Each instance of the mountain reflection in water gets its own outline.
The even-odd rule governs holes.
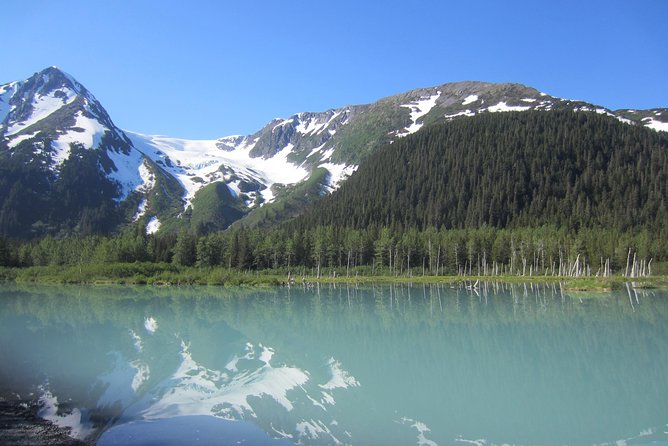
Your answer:
[[[71,435],[104,444],[354,444],[417,445],[488,444],[645,444],[668,441],[668,332],[668,294],[663,291],[627,291],[597,294],[565,293],[557,286],[482,284],[477,289],[451,285],[349,286],[321,286],[314,289],[268,289],[32,286],[6,285],[0,286],[1,397],[19,401],[40,400],[40,416],[71,429]]]

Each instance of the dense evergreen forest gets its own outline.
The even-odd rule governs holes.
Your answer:
[[[554,112],[524,112],[480,115],[428,128],[383,148],[365,160],[356,172],[340,189],[291,221],[265,229],[237,226],[224,232],[204,233],[187,232],[145,235],[143,223],[114,236],[50,237],[29,241],[0,240],[0,265],[26,267],[150,263],[180,267],[223,268],[241,271],[271,270],[306,275],[384,274],[389,275],[590,275],[629,274],[629,268],[641,267],[644,274],[651,272],[652,264],[668,260],[668,219],[665,211],[668,194],[668,139],[665,135],[592,113]]]
[[[319,202],[296,223],[298,228],[332,225],[363,229],[371,224],[423,228],[478,228],[484,225],[500,228],[536,227],[547,225],[574,230],[599,226],[621,230],[643,229],[665,232],[668,227],[668,139],[666,135],[644,128],[624,124],[611,117],[585,112],[521,112],[484,114],[426,128],[373,154],[337,192]]]
[[[76,229],[78,233],[85,235],[93,233],[107,233],[121,221],[123,210],[113,200],[118,194],[117,186],[109,181],[100,170],[100,166],[110,169],[109,165],[110,161],[104,152],[95,150],[88,150],[74,144],[71,155],[63,164],[57,175],[49,170],[45,153],[34,154],[32,146],[27,148],[19,144],[15,152],[0,151],[0,234],[18,236],[23,238],[52,232],[71,233]]]
[[[644,260],[649,270],[658,261],[667,260],[668,239],[657,240],[647,229],[635,232],[601,228],[583,228],[575,231],[549,226],[537,228],[498,229],[485,226],[477,229],[438,229],[431,227],[420,231],[415,228],[372,226],[362,229],[322,226],[301,231],[279,228],[270,230],[246,229],[220,232],[200,236],[184,231],[178,234],[146,235],[141,231],[110,237],[99,236],[54,238],[49,236],[38,241],[19,243],[0,240],[0,266],[77,266],[113,264],[150,263],[180,267],[193,266],[204,268],[219,267],[243,271],[272,269],[278,272],[316,276],[325,274],[406,275],[581,275],[628,274],[627,263],[635,257]]]

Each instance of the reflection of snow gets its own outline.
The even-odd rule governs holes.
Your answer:
[[[330,392],[322,391],[322,398],[320,404],[314,400],[312,400],[314,404],[323,408],[322,404],[335,405],[335,400],[331,392],[333,390],[339,388],[355,387],[360,385],[358,381],[350,374],[342,368],[341,363],[333,358],[330,358],[328,364],[330,368],[330,378],[328,382],[322,385],[319,385],[319,387]]]
[[[100,376],[99,380],[105,388],[104,392],[98,399],[98,407],[103,407],[112,406],[118,402],[127,405],[131,404],[143,384],[148,381],[150,374],[150,369],[148,365],[140,360],[128,361],[118,352],[112,352],[114,360],[114,368],[105,375]]]
[[[359,386],[358,381],[333,358],[327,363],[329,374],[319,385],[306,370],[277,363],[275,349],[261,344],[246,343],[241,345],[241,352],[232,356],[219,371],[205,366],[196,360],[188,342],[181,341],[180,362],[174,373],[155,387],[149,390],[137,401],[124,407],[133,407],[124,415],[130,419],[143,419],[149,421],[185,416],[210,416],[230,420],[251,420],[273,438],[287,438],[302,444],[342,444],[338,437],[345,436],[347,431],[338,425],[326,407],[335,405],[333,393],[340,389]],[[140,369],[136,369],[135,379],[140,380]]]
[[[131,386],[134,392],[137,393],[138,390],[144,382],[148,381],[150,370],[148,365],[143,363],[138,360],[130,362],[130,366],[134,368],[136,372],[133,378]]]
[[[300,440],[303,438],[310,439],[319,439],[322,434],[327,434],[333,438],[337,444],[342,444],[332,436],[330,430],[321,421],[311,420],[309,421],[303,421],[298,423],[296,427]]]
[[[409,425],[418,431],[417,441],[418,446],[437,446],[437,443],[429,439],[427,439],[425,433],[432,431],[430,430],[425,423],[408,418],[404,417],[401,420],[402,424],[413,423]]]
[[[487,444],[487,442],[485,439],[471,440],[463,439],[461,436],[455,440],[457,442],[469,444],[477,446],[483,446]]]
[[[224,372],[208,369],[199,364],[193,359],[188,346],[182,342],[182,362],[178,369],[167,383],[160,399],[142,413],[146,419],[155,419],[174,416],[189,415],[213,415],[228,419],[234,419],[248,414],[257,417],[248,399],[253,396],[260,398],[267,395],[289,412],[294,408],[287,394],[290,390],[308,382],[308,375],[300,369],[292,367],[273,367],[270,363],[270,349],[263,349],[259,360],[266,360],[262,366],[253,370],[246,370],[232,376]]]
[[[356,379],[346,371],[341,368],[341,363],[333,358],[330,358],[329,363],[331,374],[331,379],[325,384],[320,386],[321,388],[329,390],[337,388],[347,388],[361,385]]]
[[[158,323],[157,322],[153,317],[148,317],[150,318],[146,318],[144,322],[144,326],[147,331],[152,334],[156,331],[158,327]]]
[[[618,446],[625,446],[635,444],[647,444],[645,445],[654,444],[668,444],[668,438],[666,438],[668,431],[664,431],[662,436],[660,429],[650,427],[646,429],[641,430],[637,436],[630,438],[618,440],[613,443],[607,443],[610,444],[614,444]],[[668,424],[665,425],[668,427]]]
[[[135,332],[132,330],[130,330],[130,336],[132,337],[135,348],[138,353],[142,353],[143,345],[141,337]]]
[[[92,428],[84,421],[82,413],[78,408],[74,408],[69,414],[58,414],[59,405],[57,397],[52,394],[45,386],[40,386],[39,389],[41,393],[39,400],[40,407],[37,416],[49,421],[62,428],[70,428],[69,435],[73,438],[81,440],[85,438],[92,432]]]

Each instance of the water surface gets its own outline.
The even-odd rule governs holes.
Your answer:
[[[70,426],[74,437],[96,439],[99,444],[265,444],[444,445],[467,444],[577,445],[584,444],[668,444],[668,296],[667,292],[626,290],[598,295],[565,293],[558,286],[486,285],[474,289],[446,286],[335,286],[267,290],[211,288],[0,286],[0,396],[8,399],[41,401],[40,415],[62,426]]]

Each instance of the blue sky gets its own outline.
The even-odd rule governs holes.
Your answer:
[[[559,97],[585,100],[614,109],[668,107],[668,0],[550,0],[459,1],[439,0],[303,2],[278,1],[66,0],[3,0],[0,15],[3,49],[0,83],[23,79],[53,64],[77,78],[101,101],[117,125],[125,129],[177,137],[210,139],[231,134],[248,134],[258,130],[271,119],[303,111],[320,111],[350,104],[365,103],[412,89],[463,80],[522,83]]]

